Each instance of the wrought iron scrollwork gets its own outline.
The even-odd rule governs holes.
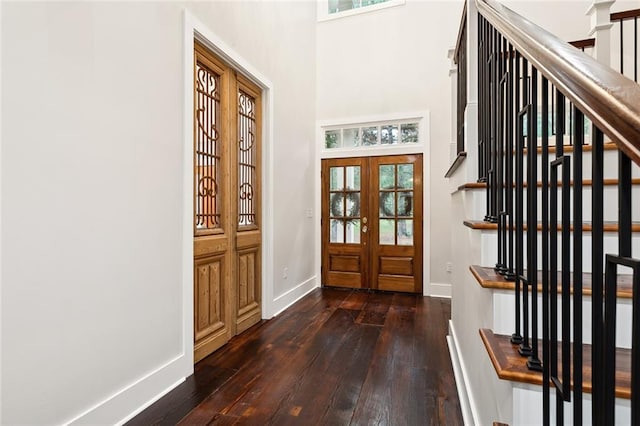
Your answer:
[[[256,186],[256,166],[258,154],[256,143],[256,126],[255,105],[256,99],[242,90],[238,90],[238,95],[238,209],[238,219],[239,225],[252,225],[256,223],[256,205],[254,202],[254,198]]]
[[[220,103],[219,84],[220,76],[215,73],[204,64],[198,61],[196,66],[195,111],[195,118],[197,125],[195,137],[195,184],[194,191],[196,208],[195,217],[195,225],[197,230],[206,230],[220,227],[220,207],[218,197],[219,165],[220,157],[218,153],[219,147],[219,141],[218,120],[220,116]]]

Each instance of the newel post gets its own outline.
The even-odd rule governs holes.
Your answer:
[[[596,39],[595,43],[594,56],[597,61],[607,66],[611,66],[611,30],[612,24],[610,20],[610,9],[615,0],[593,0],[593,1],[586,13],[591,19],[591,27],[588,35]]]

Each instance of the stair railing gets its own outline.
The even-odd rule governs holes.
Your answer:
[[[614,32],[616,26],[618,34],[617,42],[619,50],[619,72],[638,82],[638,19],[640,16],[640,9],[634,9],[610,14],[610,20],[614,26]]]
[[[543,371],[543,424],[551,422],[551,389],[555,388],[555,419],[561,425],[566,402],[573,402],[573,423],[578,425],[583,423],[583,366],[583,257],[591,253],[592,273],[592,416],[594,424],[615,424],[616,292],[618,265],[633,269],[633,297],[631,407],[632,424],[640,424],[640,261],[632,258],[632,216],[631,183],[631,169],[640,163],[640,86],[493,0],[475,0],[478,11],[478,120],[479,180],[487,180],[487,221],[498,222],[498,259],[496,270],[515,282],[515,328],[511,341],[518,345],[520,354],[527,357],[529,368]],[[617,254],[604,251],[604,137],[613,142],[618,152],[618,195]],[[592,151],[591,193],[592,219],[590,224],[583,220],[584,150]],[[538,318],[538,284],[541,288],[542,318]],[[541,191],[540,214],[538,210],[538,179]]]

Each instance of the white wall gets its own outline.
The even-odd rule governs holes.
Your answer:
[[[3,3],[2,8],[2,194],[2,419],[3,424],[49,424],[66,422],[89,410],[80,422],[115,423],[191,371],[190,356],[182,354],[183,333],[181,249],[183,152],[183,5],[176,2],[106,3]],[[298,2],[218,2],[188,4],[193,14],[274,83],[274,252],[269,254],[276,272],[288,265],[288,280],[274,273],[274,296],[278,296],[313,277],[314,230],[302,213],[313,205],[313,146],[315,119],[315,4]]]
[[[430,227],[431,257],[429,264],[425,264],[425,285],[429,276],[432,283],[451,283],[445,264],[451,260],[449,206],[449,191],[444,175],[449,166],[450,120],[450,94],[448,49],[455,41],[463,2],[446,1],[424,2],[408,0],[405,5],[349,17],[318,23],[317,42],[317,118],[322,121],[364,116],[382,116],[399,112],[430,111],[430,135],[431,146],[424,161],[430,161],[431,173],[424,181],[431,186],[431,210],[424,213],[425,227]]]

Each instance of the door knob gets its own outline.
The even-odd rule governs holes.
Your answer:
[[[363,217],[362,221],[363,221],[364,224],[366,224],[368,220],[367,221],[367,217]]]
[[[368,229],[366,225],[364,227],[363,225],[362,232],[365,233],[366,233]]]

